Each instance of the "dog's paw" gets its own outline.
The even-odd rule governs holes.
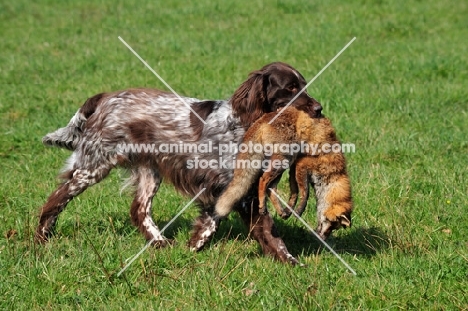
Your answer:
[[[220,220],[216,216],[212,216],[206,213],[204,213],[197,219],[194,225],[193,229],[188,245],[191,251],[200,251],[212,238],[216,232],[219,225]]]
[[[46,226],[38,227],[35,233],[34,240],[35,243],[41,245],[39,244],[44,244],[48,242],[50,237],[52,236],[52,234],[51,230],[47,229]]]
[[[190,239],[188,243],[188,248],[189,246],[190,251],[195,252],[201,251],[204,248],[205,244],[209,241],[207,241],[203,239]]]
[[[288,254],[287,257],[286,262],[294,266],[302,267],[306,267],[306,265],[301,263],[301,262],[298,261],[295,257],[290,254]]]
[[[152,240],[151,242],[151,246],[155,248],[164,248],[168,246],[171,246],[175,244],[175,240],[171,239],[164,239],[162,240]]]
[[[34,238],[34,242],[39,245],[40,245],[44,244],[48,242],[48,237],[44,235],[36,233]]]

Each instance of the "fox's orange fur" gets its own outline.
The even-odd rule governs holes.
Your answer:
[[[301,199],[295,211],[301,216],[306,206],[309,195],[309,184],[313,184],[317,205],[317,214],[318,224],[317,231],[322,238],[328,237],[332,231],[342,226],[347,227],[351,226],[351,219],[350,215],[353,207],[350,182],[346,172],[346,168],[344,158],[342,153],[329,153],[316,156],[305,156],[298,159],[291,169],[289,179],[291,194],[288,205],[294,207],[297,200],[299,192]],[[271,201],[277,210],[282,210],[282,205],[278,206],[276,201]],[[289,213],[282,217],[284,218],[288,217]]]
[[[342,153],[325,153],[321,152],[315,155],[297,152],[293,154],[276,152],[268,158],[272,164],[274,160],[287,160],[291,166],[290,177],[291,196],[288,204],[294,208],[299,193],[301,198],[299,206],[296,210],[300,215],[304,211],[309,195],[309,184],[313,184],[317,205],[318,226],[317,231],[322,238],[328,237],[332,230],[342,227],[347,227],[351,225],[351,213],[353,208],[350,183],[347,175],[345,158]],[[278,113],[268,113],[254,123],[247,131],[243,140],[244,145],[248,143],[267,145],[280,144],[299,144],[303,143],[321,146],[326,143],[331,145],[339,142],[330,121],[325,118],[312,118],[306,113],[291,107],[287,109],[270,124],[267,123],[275,117]],[[237,202],[246,195],[250,187],[259,179],[258,190],[260,212],[266,209],[266,193],[269,193],[270,199],[278,212],[283,218],[287,218],[291,213],[288,209],[284,209],[278,199],[268,189],[269,187],[275,190],[285,167],[275,168],[271,167],[262,173],[262,169],[249,167],[244,169],[236,168],[233,179],[218,200],[215,209],[217,214],[222,217],[227,216]],[[257,153],[239,152],[236,161],[263,160],[267,158],[263,153]]]

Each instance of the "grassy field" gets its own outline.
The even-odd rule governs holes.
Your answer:
[[[104,309],[109,310],[278,310],[468,310],[468,169],[468,45],[468,2],[440,1],[282,1],[246,1],[216,2],[201,0],[188,5],[185,1],[17,1],[0,2],[0,169],[0,310]],[[291,252],[308,266],[304,268],[286,266],[262,255],[257,243],[247,238],[247,233],[236,214],[223,223],[215,240],[203,252],[192,254],[185,245],[196,210],[192,207],[169,228],[165,235],[176,240],[175,246],[160,250],[149,249],[120,277],[115,276],[128,259],[140,250],[145,240],[129,222],[130,195],[119,195],[121,174],[117,172],[70,203],[59,220],[55,236],[47,246],[34,246],[33,237],[39,208],[57,184],[56,175],[70,152],[42,147],[41,136],[64,125],[86,98],[96,93],[136,86],[166,88],[118,39],[121,35],[178,93],[199,98],[228,98],[249,72],[275,60],[289,62],[309,80],[355,35],[358,39],[309,87],[309,92],[324,105],[324,113],[332,119],[342,141],[356,144],[356,153],[347,155],[355,204],[352,229],[336,232],[330,243],[357,272],[355,277],[295,219],[284,221],[275,216],[280,231]],[[177,194],[170,185],[164,185],[154,201],[154,217],[160,226],[168,222],[190,199]],[[303,218],[311,224],[316,224],[312,199]],[[281,194],[288,195],[283,183]]]

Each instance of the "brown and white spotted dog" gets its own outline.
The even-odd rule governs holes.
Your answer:
[[[316,154],[303,154],[299,147],[292,153],[293,148],[286,149],[276,148],[274,153],[267,157],[264,152],[257,152],[251,151],[238,153],[237,158],[240,163],[269,160],[270,165],[262,174],[262,168],[251,166],[245,169],[239,168],[234,170],[234,177],[216,204],[215,211],[219,217],[226,217],[241,198],[248,192],[252,185],[258,181],[259,213],[266,212],[266,195],[270,186],[274,191],[286,167],[282,165],[273,166],[284,161],[292,165],[290,175],[291,196],[289,202],[289,206],[295,206],[299,191],[301,195],[301,200],[296,212],[301,215],[305,208],[309,194],[309,183],[313,184],[317,203],[317,214],[318,222],[317,233],[325,240],[334,229],[351,226],[351,214],[353,206],[349,179],[346,170],[345,158],[341,152],[325,152],[320,148],[326,143],[328,147],[339,142],[330,121],[326,118],[311,118],[309,114],[291,107],[286,110],[269,125],[269,121],[276,117],[276,113],[267,113],[247,130],[243,140],[244,144],[269,146],[278,145],[301,146],[305,144],[318,147]],[[269,197],[279,214],[284,218],[290,217],[291,212],[283,208],[281,204],[273,193],[269,193]]]
[[[152,200],[163,179],[173,184],[178,191],[187,196],[196,196],[204,187],[206,190],[196,199],[201,208],[201,215],[197,218],[189,243],[190,249],[199,250],[212,237],[218,224],[213,216],[215,202],[233,177],[232,158],[236,156],[234,151],[226,152],[221,155],[217,153],[158,153],[124,150],[118,146],[134,144],[147,144],[156,145],[174,143],[212,144],[214,151],[217,146],[231,142],[240,143],[247,128],[265,113],[275,111],[284,106],[307,84],[299,72],[287,64],[275,62],[251,73],[246,81],[240,86],[229,100],[205,101],[184,97],[187,106],[173,94],[154,89],[142,88],[99,94],[89,98],[73,117],[67,126],[43,137],[43,144],[66,148],[73,151],[61,176],[63,181],[42,206],[35,238],[37,242],[45,242],[50,237],[58,216],[73,198],[106,177],[114,167],[124,167],[130,172],[130,184],[135,187],[135,196],[130,209],[131,219],[147,240],[154,240],[154,245],[165,246],[167,242],[152,218]],[[270,215],[258,214],[257,188],[253,187],[238,203],[236,209],[248,227],[250,233],[260,244],[264,252],[284,262],[296,263],[279,236]],[[321,105],[304,91],[292,105],[317,117],[321,116]],[[226,161],[227,165],[216,168],[189,168],[187,162],[196,158],[208,161]],[[207,124],[202,123],[192,110],[198,114]]]

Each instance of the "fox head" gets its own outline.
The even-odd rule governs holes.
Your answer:
[[[332,219],[325,218],[323,221],[319,222],[319,224],[316,230],[316,231],[323,240],[326,240],[332,232],[334,230],[341,228],[341,227],[346,228],[351,227],[352,224],[351,219],[350,213],[347,213],[336,216],[336,218],[331,220]]]

